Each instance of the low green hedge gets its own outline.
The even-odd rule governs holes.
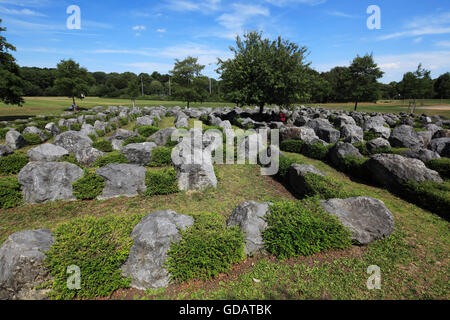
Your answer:
[[[151,155],[151,160],[149,164],[148,165],[152,167],[160,167],[170,165],[172,164],[171,154],[172,152],[172,148],[169,148],[160,146],[153,149]]]
[[[303,153],[303,149],[305,145],[305,142],[300,140],[283,140],[280,145],[280,149],[283,151],[301,154]]]
[[[160,129],[154,126],[139,126],[135,128],[141,136],[148,137],[152,135],[158,131]]]
[[[278,160],[279,162],[279,169],[277,175],[276,173],[276,178],[281,182],[285,182],[286,177],[289,169],[292,164],[297,163],[301,164],[300,162],[292,157],[286,156],[282,156],[280,155]]]
[[[229,228],[225,227],[225,220],[222,216],[215,214],[198,214],[194,216],[195,224],[185,231],[181,231],[181,240],[176,243],[172,243],[168,255],[166,263],[167,269],[171,276],[172,281],[177,282],[188,281],[194,279],[210,279],[218,274],[229,271],[232,265],[241,262],[244,258],[244,240],[242,232],[237,226]]]
[[[74,123],[70,125],[72,131],[80,131],[81,129],[81,125],[77,123]]]
[[[85,171],[84,176],[73,183],[73,193],[76,198],[80,200],[92,200],[102,193],[104,186],[105,188],[105,183],[104,178],[96,174]]]
[[[427,167],[438,172],[442,178],[450,179],[450,158],[444,157],[443,158],[430,160],[426,164]]]
[[[93,147],[103,152],[112,152],[113,150],[113,148],[111,142],[106,140],[98,140],[93,143]]]
[[[20,153],[15,153],[17,154],[11,154],[0,158],[0,175],[3,175],[18,174],[23,167],[29,162],[29,159],[25,155]]]
[[[0,140],[2,140],[6,138],[6,135],[9,130],[9,129],[4,128],[0,128]]]
[[[4,209],[11,208],[15,207],[21,204],[22,199],[21,187],[16,177],[6,177],[0,179],[0,208]]]
[[[129,122],[128,118],[119,118],[119,125],[122,126],[126,126]]]
[[[157,195],[163,195],[175,193],[179,192],[178,184],[176,177],[176,171],[172,168],[164,168],[159,170],[149,170],[146,172],[145,183],[147,188],[145,194],[146,196]]]
[[[100,157],[94,162],[93,166],[100,167],[102,167],[110,163],[128,163],[128,160],[125,155],[117,152],[112,152],[104,156]]]
[[[143,216],[126,216],[118,217],[112,216],[100,218],[89,217],[85,218],[78,218],[57,227],[54,233],[55,242],[46,254],[45,264],[52,276],[52,280],[49,286],[52,290],[49,296],[54,299],[67,299],[80,298],[89,299],[111,295],[116,289],[129,287],[131,279],[122,277],[120,268],[128,257],[130,248],[133,243],[130,235],[134,227]],[[73,265],[79,266],[81,275],[81,289],[69,289],[67,285],[68,277],[67,268]]]
[[[363,157],[363,158],[353,155],[348,155],[341,161],[339,170],[340,170],[347,174],[351,175],[355,177],[362,177],[360,178],[366,177],[367,173],[366,169],[365,164],[368,159],[369,158]]]
[[[23,133],[23,138],[26,140],[29,145],[37,145],[42,143],[42,140],[38,134],[32,133],[25,133],[24,135]]]
[[[270,212],[263,218],[267,221],[268,227],[263,233],[264,242],[268,251],[281,259],[299,256],[308,256],[325,250],[334,249],[345,249],[351,246],[350,232],[339,222],[337,218],[325,212],[320,205],[317,199],[313,198],[309,198],[301,201],[289,201],[275,202],[270,208]]]
[[[96,134],[100,137],[104,137],[106,133],[104,130],[96,130]]]
[[[368,141],[381,137],[381,134],[380,133],[376,133],[372,131],[365,131],[363,137],[364,140],[367,141]]]
[[[303,148],[303,154],[308,157],[319,160],[325,161],[327,158],[327,156],[329,149],[333,147],[333,143],[326,146],[321,144],[322,143],[314,143],[312,144],[305,144]]]
[[[142,143],[147,141],[146,137],[138,136],[136,137],[130,137],[124,140],[123,145],[124,146],[129,145],[127,144],[138,143]]]
[[[343,191],[343,184],[330,178],[311,173],[304,175],[305,184],[305,188],[300,196],[305,197],[311,197],[316,196],[322,199],[343,198],[347,198],[353,196],[347,192]]]
[[[59,158],[58,162],[68,162],[74,164],[78,166],[80,166],[80,163],[79,165],[78,161],[73,153],[69,153],[68,155],[65,155],[60,158]]]

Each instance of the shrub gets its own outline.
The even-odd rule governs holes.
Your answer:
[[[207,124],[208,122],[208,116],[206,115],[201,115],[199,118],[199,119],[203,124]]]
[[[22,202],[22,198],[21,187],[18,181],[15,177],[0,178],[0,208],[4,209],[11,208],[18,206]]]
[[[128,160],[125,155],[117,152],[112,152],[104,156],[100,157],[94,162],[93,166],[102,167],[110,163],[128,163]]]
[[[299,161],[298,161],[292,157],[286,156],[281,156],[280,154],[279,159],[279,169],[276,177],[279,181],[284,182],[286,176],[288,172],[290,166],[295,163],[299,163]]]
[[[127,125],[129,121],[128,118],[119,118],[119,122],[120,126],[125,126]]]
[[[263,232],[263,236],[267,250],[281,259],[285,259],[302,255],[307,256],[329,249],[343,249],[347,248],[351,245],[350,232],[344,228],[337,218],[325,212],[320,205],[317,199],[306,199],[302,201],[291,201],[275,202],[270,208],[270,212],[264,217],[268,225],[267,229]]]
[[[122,277],[120,267],[126,260],[133,242],[129,235],[142,216],[126,217],[113,217],[95,218],[91,217],[79,218],[58,226],[54,234],[56,240],[46,255],[45,264],[53,277],[52,281],[49,286],[53,289],[51,293],[51,298],[60,299],[86,298],[87,299],[109,295],[119,288],[129,287],[130,279]],[[81,289],[68,289],[67,284],[68,277],[67,268],[72,265],[80,267],[81,277]]]
[[[38,134],[32,133],[25,133],[24,135],[23,133],[23,138],[26,140],[29,145],[37,145],[42,143],[42,140]]]
[[[344,157],[343,161],[341,161],[340,167],[339,169],[344,172],[348,174],[352,175],[356,177],[364,177],[366,173],[365,164],[368,159],[368,158],[363,157],[363,158],[353,155],[349,155],[345,157]]]
[[[96,120],[95,119],[87,118],[85,120],[86,123],[91,125],[94,126]]]
[[[125,146],[132,143],[142,143],[147,141],[146,137],[138,136],[136,137],[130,137],[124,140],[123,145],[124,146]]]
[[[322,199],[342,198],[346,198],[351,195],[343,190],[343,184],[331,179],[331,178],[318,175],[317,174],[309,173],[304,176],[305,184],[305,188],[300,196],[305,197],[309,197],[316,196]]]
[[[145,194],[146,196],[155,195],[163,195],[175,193],[179,192],[178,183],[176,179],[176,171],[172,168],[165,168],[158,170],[150,170],[146,172],[145,183],[147,188]]]
[[[5,139],[6,135],[9,130],[10,129],[2,128],[0,130],[0,140],[1,140]]]
[[[327,157],[328,151],[333,145],[331,144],[327,146],[323,145],[320,143],[315,143],[311,144],[305,144],[303,149],[304,149],[303,153],[307,156],[314,159],[321,160],[325,160]]]
[[[77,123],[74,123],[70,125],[71,129],[71,130],[76,131],[80,131],[81,129],[81,125]]]
[[[304,145],[305,145],[305,142],[300,140],[284,140],[286,141],[282,141],[280,145],[280,149],[283,151],[295,153],[302,154]]]
[[[114,122],[110,122],[111,130],[113,130],[113,131],[117,129],[117,124]]]
[[[94,142],[96,142],[98,139],[97,135],[93,134],[89,134],[88,137]]]
[[[65,155],[61,157],[58,161],[59,162],[68,162],[74,164],[78,166],[80,166],[80,163],[79,165],[78,161],[73,153],[69,153],[68,155]]]
[[[74,182],[73,183],[73,193],[77,199],[82,200],[90,200],[94,199],[101,194],[105,185],[104,179],[100,176],[94,173],[89,173],[91,172],[86,171],[83,177]]]
[[[165,147],[173,148],[173,147],[177,146],[179,142],[177,141],[173,141],[170,139],[168,139],[165,145]]]
[[[427,167],[438,172],[439,173],[441,177],[448,179],[450,178],[450,158],[442,157],[444,158],[429,160],[426,164]]]
[[[100,137],[106,136],[104,135],[106,134],[104,130],[96,130],[97,135]]]
[[[365,156],[369,156],[370,154],[368,150],[367,151],[366,142],[364,141],[362,142],[358,142],[353,144],[353,146],[354,146],[358,149],[361,154]]]
[[[15,174],[19,173],[22,168],[27,164],[29,160],[28,159],[24,154],[11,154],[7,156],[5,156],[0,158],[0,175],[4,175]]]
[[[365,131],[364,134],[363,139],[366,141],[368,141],[381,137],[381,134],[380,133],[376,133],[372,131]]]
[[[59,128],[61,133],[64,132],[68,131],[68,127],[63,125],[59,126]]]
[[[169,165],[173,164],[172,163],[171,155],[172,151],[172,148],[162,147],[161,146],[153,149],[151,155],[151,162],[150,160],[149,166],[154,167],[159,167]]]
[[[177,282],[187,281],[193,279],[210,279],[220,273],[226,272],[230,270],[232,264],[238,263],[244,259],[244,243],[243,234],[237,226],[229,228],[225,227],[225,222],[222,216],[215,214],[198,214],[194,216],[195,220],[195,224],[185,231],[181,231],[181,240],[176,243],[172,243],[168,255],[166,263],[167,269],[171,276],[171,280]]]
[[[136,128],[139,134],[145,137],[148,137],[160,130],[158,128],[154,126],[141,126]]]
[[[431,211],[443,217],[448,220],[449,219],[450,197],[450,181],[446,181],[445,183],[429,182],[420,182],[410,181],[402,185],[400,192],[401,196],[407,200],[415,204]]]
[[[106,152],[112,152],[113,150],[112,145],[110,141],[102,140],[98,140],[100,141],[96,141],[93,143],[93,147],[101,151]]]

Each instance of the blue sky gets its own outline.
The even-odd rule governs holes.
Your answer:
[[[309,48],[308,60],[316,70],[325,71],[337,65],[347,65],[358,54],[373,53],[376,61],[385,73],[382,82],[399,81],[404,72],[415,70],[419,62],[431,70],[433,78],[450,70],[450,0],[413,1],[409,0],[352,0],[264,0],[260,1],[228,0],[206,0],[120,1],[116,0],[76,1],[54,0],[0,0],[0,17],[3,21],[2,26],[7,27],[6,38],[18,48],[15,57],[21,66],[55,67],[58,60],[72,58],[91,71],[119,72],[130,71],[137,73],[158,71],[164,74],[171,69],[175,58],[181,59],[189,55],[198,57],[200,62],[206,66],[204,74],[216,78],[215,72],[217,57],[225,59],[231,57],[229,46],[234,44],[235,35],[250,30],[261,30],[266,37],[274,38],[278,35]],[[81,30],[70,30],[65,26],[68,15],[65,10],[71,5],[78,5],[81,11]],[[369,5],[377,5],[381,11],[381,29],[368,29],[366,22],[370,15],[366,12]]]

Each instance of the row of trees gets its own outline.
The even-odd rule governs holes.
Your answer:
[[[298,102],[355,102],[355,111],[360,101],[376,101],[380,99],[413,99],[413,111],[417,99],[430,98],[450,98],[450,73],[446,73],[433,80],[430,76],[430,71],[423,69],[420,64],[416,71],[406,73],[401,81],[388,84],[382,84],[377,81],[384,75],[375,62],[371,54],[356,57],[349,67],[336,67],[327,72],[320,73],[312,69],[306,61],[308,50],[280,37],[273,41],[263,38],[260,32],[251,32],[236,38],[236,46],[231,48],[234,57],[227,60],[218,60],[219,81],[203,76],[202,72],[205,66],[199,64],[196,57],[188,57],[183,60],[175,60],[174,68],[167,74],[153,73],[149,74],[89,72],[73,60],[61,60],[56,69],[19,67],[10,53],[16,49],[1,35],[6,29],[0,27],[0,101],[12,104],[23,104],[22,96],[67,96],[72,98],[74,103],[76,97],[90,96],[131,98],[135,105],[135,99],[142,95],[184,100],[189,107],[190,102],[222,99],[241,105],[259,105],[261,113],[265,105],[274,104],[286,107]]]

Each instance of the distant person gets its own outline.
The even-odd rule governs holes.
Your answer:
[[[74,111],[75,107],[75,103],[73,103],[69,109],[70,111]]]
[[[281,122],[285,122],[286,120],[285,116],[281,111],[280,114],[280,118]]]
[[[80,111],[80,107],[77,105],[75,105],[75,109],[77,113],[78,112]]]

